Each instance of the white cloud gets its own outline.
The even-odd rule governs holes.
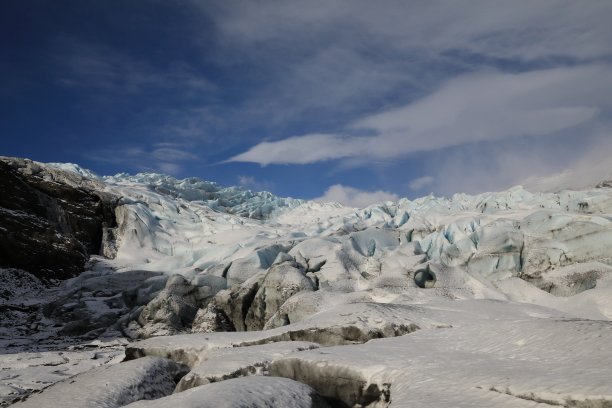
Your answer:
[[[96,88],[85,94],[94,99],[110,94],[109,106],[121,105],[124,100],[153,91],[178,97],[183,103],[175,103],[175,98],[148,98],[138,120],[138,129],[129,133],[150,135],[150,142],[181,139],[202,146],[196,155],[211,162],[235,153],[237,146],[253,146],[228,160],[268,164],[302,164],[338,160],[346,172],[350,165],[385,163],[444,149],[445,157],[425,172],[435,178],[435,191],[476,190],[506,183],[532,173],[543,174],[557,169],[553,158],[539,159],[533,152],[491,153],[500,159],[454,156],[452,152],[472,144],[507,143],[522,135],[539,138],[576,128],[575,141],[564,140],[566,148],[583,144],[582,128],[611,115],[611,1],[544,0],[515,2],[505,0],[425,1],[388,0],[383,5],[367,0],[314,0],[307,2],[190,0],[205,16],[178,22],[196,35],[171,41],[190,51],[186,63],[146,59],[146,53],[130,54],[119,48],[59,39],[53,51],[57,80],[70,88]],[[174,146],[155,146],[118,154],[110,148],[104,160],[145,168],[191,160],[191,151]],[[213,85],[206,80],[208,72],[222,72]],[[253,189],[258,180],[243,180]],[[159,103],[164,109],[150,108]]]
[[[521,3],[501,0],[467,0],[459,2],[390,0],[381,5],[367,0],[315,0],[302,3],[271,1],[239,1],[223,2],[192,0],[198,10],[214,23],[215,41],[206,41],[205,55],[208,59],[230,70],[240,66],[240,79],[253,78],[256,84],[233,115],[236,124],[257,121],[265,127],[261,132],[273,139],[295,135],[295,122],[308,121],[320,127],[310,126],[303,133],[332,133],[356,117],[408,102],[432,89],[450,77],[484,67],[503,66],[512,69],[529,69],[520,67],[549,67],[562,64],[608,59],[612,54],[609,40],[612,36],[612,26],[609,22],[612,4],[606,0],[579,2],[571,0],[541,0]],[[252,144],[262,141],[250,139]]]
[[[612,182],[612,136],[608,136],[603,138],[581,154],[576,155],[575,160],[567,164],[566,168],[561,172],[544,172],[544,176],[531,176],[517,182],[530,191],[559,191],[563,189],[583,189],[595,186],[601,182]]]
[[[251,189],[258,191],[271,191],[273,184],[269,182],[265,181],[261,181],[252,176],[238,175],[238,184],[243,187]]]
[[[608,0],[593,0],[586,2],[563,0],[516,2],[500,0],[469,0],[458,2],[436,1],[387,1],[383,5],[366,0],[311,1],[303,3],[270,1],[256,2],[242,1],[237,8],[235,2],[225,2],[212,7],[209,1],[195,1],[205,13],[213,15],[227,40],[247,45],[284,41],[308,45],[322,38],[329,41],[354,41],[355,45],[375,40],[395,49],[422,49],[440,53],[450,50],[462,50],[494,56],[529,58],[560,56],[588,57],[610,55],[609,39],[612,35],[612,28],[609,22],[611,6]]]
[[[59,83],[67,87],[84,87],[125,94],[131,94],[148,91],[152,89],[178,89],[189,92],[210,92],[215,89],[214,85],[200,74],[189,64],[183,61],[177,61],[164,68],[157,67],[145,61],[107,46],[95,43],[84,43],[63,38],[54,44],[59,51],[54,61],[59,68],[56,74],[56,78]]]
[[[125,169],[133,169],[138,171],[151,172],[157,172],[174,175],[179,175],[183,170],[185,162],[198,160],[198,156],[188,151],[187,146],[172,142],[155,143],[152,148],[141,147],[137,146],[118,146],[86,152],[83,156],[91,160],[98,162],[120,165]]]
[[[313,134],[303,136],[291,137],[278,142],[263,142],[253,147],[248,151],[231,158],[227,161],[234,162],[253,162],[267,165],[272,163],[281,164],[304,164],[350,156],[362,152],[361,147],[355,143],[355,138],[345,138],[336,135],[320,134]]]
[[[396,201],[399,199],[399,195],[389,192],[380,190],[374,191],[367,191],[341,185],[340,183],[329,187],[325,192],[323,196],[313,200],[323,202],[338,202],[344,205],[361,208],[376,203],[387,201]]]
[[[515,142],[491,143],[479,146],[473,145],[447,151],[435,155],[439,160],[426,161],[422,170],[436,179],[430,188],[435,194],[450,195],[457,192],[474,193],[503,190],[519,184],[533,191],[546,190],[555,190],[559,187],[581,187],[592,186],[605,179],[612,179],[612,137],[608,130],[590,130],[577,137],[573,132],[568,132],[556,139],[539,139],[531,140],[525,139]]]
[[[302,164],[341,158],[360,158],[364,161],[375,159],[390,159],[421,151],[428,151],[475,142],[493,141],[518,136],[538,136],[547,135],[594,119],[599,112],[611,108],[612,102],[608,90],[612,88],[612,70],[609,66],[596,65],[540,70],[517,74],[497,73],[485,73],[466,75],[450,80],[430,95],[406,106],[366,117],[353,123],[345,134],[309,134],[272,142],[263,142],[228,160],[267,164]],[[353,131],[373,131],[373,136],[348,136]]]
[[[425,176],[412,180],[409,184],[409,188],[413,190],[419,190],[425,187],[432,185],[435,180],[435,178],[431,176]]]

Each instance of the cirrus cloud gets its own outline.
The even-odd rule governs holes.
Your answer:
[[[610,111],[612,104],[608,91],[612,86],[612,68],[604,65],[592,65],[531,71],[515,74],[492,72],[464,75],[449,81],[428,96],[402,107],[367,116],[352,123],[341,134],[310,134],[269,142],[263,142],[229,159],[229,162],[251,162],[263,165],[274,164],[303,164],[335,159],[358,158],[366,162],[372,159],[392,159],[416,152],[429,151],[470,143],[495,141],[518,136],[544,136],[594,120],[600,111]],[[372,136],[353,136],[360,132],[370,132]]]

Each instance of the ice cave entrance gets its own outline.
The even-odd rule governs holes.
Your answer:
[[[436,277],[434,273],[428,267],[425,269],[417,270],[414,275],[414,280],[417,286],[421,288],[433,288],[436,282]]]

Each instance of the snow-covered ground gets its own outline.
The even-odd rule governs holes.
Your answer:
[[[61,401],[87,401],[87,406],[115,407],[142,399],[165,397],[154,402],[139,401],[132,406],[207,406],[202,399],[225,401],[226,406],[276,406],[292,398],[296,405],[449,407],[470,406],[541,406],[612,407],[612,194],[612,188],[536,193],[517,187],[501,192],[443,198],[434,196],[376,204],[363,209],[291,199],[235,188],[225,188],[197,179],[178,180],[164,175],[148,174],[99,177],[75,165],[51,165],[95,180],[101,189],[117,198],[116,225],[106,238],[103,257],[93,257],[86,273],[49,290],[24,274],[6,271],[12,284],[4,298],[10,320],[30,319],[3,327],[2,394],[6,401],[80,372],[87,372],[52,386],[18,405],[79,406]],[[119,374],[131,380],[113,386],[113,400],[69,384],[91,384]],[[146,378],[165,365],[182,375],[172,379],[174,394]],[[60,374],[48,369],[55,362],[75,367]],[[126,358],[133,361],[117,364],[127,340]],[[278,376],[292,380],[262,380],[259,376]],[[31,312],[37,301],[45,305],[40,313]],[[22,291],[19,279],[29,281],[30,290]],[[44,351],[35,337],[47,336]],[[187,366],[186,376],[176,364]],[[246,377],[231,386],[234,377]],[[48,336],[63,336],[53,343]]]

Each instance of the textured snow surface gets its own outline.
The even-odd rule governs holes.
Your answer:
[[[187,391],[150,402],[143,401],[134,403],[126,406],[131,408],[146,407],[157,407],[161,408],[170,407],[201,408],[264,408],[284,407],[307,408],[325,408],[329,405],[311,388],[304,384],[284,378],[258,377],[246,377],[200,386]]]
[[[54,406],[66,408],[75,407],[107,408],[124,406],[131,402],[143,399],[155,399],[171,394],[175,386],[175,378],[180,376],[185,368],[169,360],[148,357],[139,360],[97,368],[82,374],[55,384],[49,387],[39,394],[33,394],[23,402],[14,405],[18,407],[33,407]]]
[[[18,353],[35,347],[27,338],[43,333],[78,334],[82,346],[98,336],[120,343],[131,339],[124,352],[129,361],[97,368],[45,389],[25,402],[45,406],[63,395],[72,395],[87,406],[116,406],[144,398],[165,398],[136,402],[132,406],[324,406],[319,397],[339,406],[481,407],[533,407],[537,406],[612,407],[612,188],[536,193],[517,187],[501,192],[443,198],[434,196],[377,204],[361,209],[282,198],[237,188],[224,188],[199,179],[180,180],[159,174],[121,175],[100,178],[75,165],[53,165],[58,168],[96,180],[105,192],[117,197],[116,226],[106,238],[105,257],[93,257],[86,272],[48,292],[26,275],[4,272],[11,280],[2,312],[15,321],[29,316],[28,324],[8,325],[3,331],[7,353]],[[109,400],[100,400],[72,384],[87,384],[109,378]],[[31,370],[44,378],[52,374],[26,358],[21,368],[15,366],[18,354],[6,354],[12,370]],[[32,315],[28,292],[45,299],[42,315]],[[44,385],[19,388],[38,390],[56,380],[45,380]],[[2,387],[10,387],[11,374],[3,376]],[[20,281],[29,282],[31,289],[20,290]]]
[[[119,347],[106,347],[99,349],[95,348],[88,350],[77,351],[73,350],[31,352],[7,354],[0,354],[0,404],[6,404],[25,396],[32,392],[37,392],[53,384],[100,366],[119,363],[123,358],[123,349]],[[45,395],[43,401],[49,401]],[[47,403],[41,406],[51,406]]]
[[[201,363],[196,365],[179,383],[176,390],[181,391],[200,385],[250,375],[263,375],[268,374],[268,367],[274,361],[294,352],[318,348],[318,344],[314,343],[294,341],[278,342],[248,347],[219,349],[218,351],[209,353],[208,357]]]
[[[486,407],[499,406],[520,407],[534,406],[533,400],[549,400],[561,405],[588,406],[587,401],[610,401],[612,397],[612,384],[608,381],[612,356],[606,344],[612,339],[612,326],[607,322],[571,319],[537,307],[481,300],[483,301],[460,301],[444,304],[433,304],[423,312],[446,320],[452,327],[416,331],[406,336],[372,341],[362,345],[334,347],[303,352],[277,360],[270,366],[270,373],[305,382],[325,396],[340,399],[350,406],[357,403],[388,400],[377,393],[389,391],[391,406],[421,407]],[[334,381],[337,377],[348,381],[344,388],[335,386]]]
[[[399,304],[385,304],[386,313],[396,319],[436,321],[437,324],[424,325],[406,335],[369,341],[364,344],[324,347],[287,353],[287,342],[253,346],[263,340],[269,341],[264,332],[215,333],[154,338],[130,345],[132,355],[136,349],[140,355],[158,355],[166,353],[168,357],[192,364],[192,371],[182,380],[193,377],[213,376],[215,364],[227,354],[229,367],[246,367],[278,347],[278,356],[263,366],[269,375],[286,377],[308,384],[324,397],[341,401],[349,406],[373,404],[418,407],[441,406],[509,406],[513,407],[534,406],[534,399],[556,401],[559,405],[586,406],[612,400],[612,384],[609,380],[612,361],[609,345],[612,340],[612,324],[607,321],[576,319],[550,309],[537,306],[488,300],[432,301],[419,307]],[[341,312],[335,323],[349,328],[355,317],[368,317],[376,321],[379,317],[362,309],[352,315]],[[289,325],[284,329],[297,334],[298,340],[308,332],[296,331]]]

